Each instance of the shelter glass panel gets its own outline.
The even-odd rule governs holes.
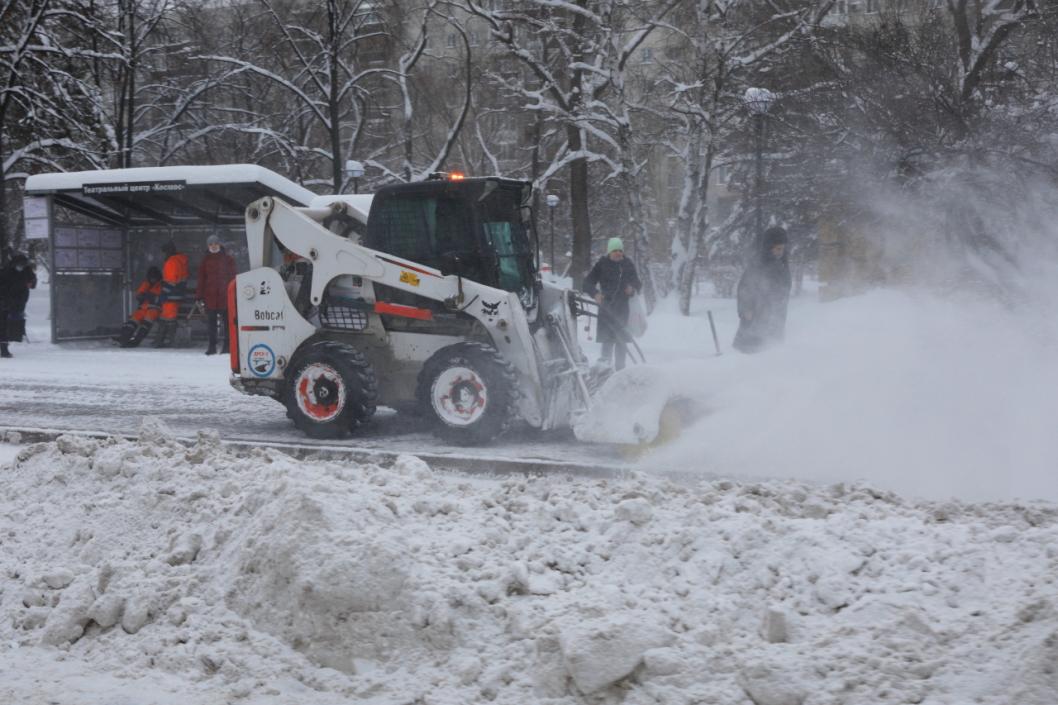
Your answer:
[[[110,336],[118,332],[125,317],[122,302],[123,285],[121,277],[108,272],[56,272],[52,276],[52,285],[51,289],[53,312],[54,336],[56,341]]]

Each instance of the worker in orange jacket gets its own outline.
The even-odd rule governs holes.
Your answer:
[[[155,348],[169,347],[173,341],[180,304],[186,299],[189,274],[189,261],[187,255],[178,252],[174,243],[170,240],[161,247],[166,258],[162,270],[161,292],[159,298],[160,308],[159,331],[154,343]]]
[[[160,317],[160,300],[162,285],[162,274],[158,267],[152,265],[148,270],[145,279],[140,284],[136,291],[136,299],[139,305],[132,313],[129,320],[125,322],[119,334],[113,338],[123,348],[136,347],[145,339],[154,323]]]

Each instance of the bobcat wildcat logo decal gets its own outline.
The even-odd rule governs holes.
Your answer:
[[[493,303],[482,301],[482,313],[487,316],[494,316],[498,314],[500,304],[500,300]]]
[[[261,295],[269,295],[271,291],[270,284],[266,281],[262,281],[260,285],[259,291]]]
[[[247,358],[247,365],[252,373],[257,377],[262,378],[268,377],[274,372],[276,365],[276,357],[274,352],[268,345],[262,344],[257,344],[252,347],[249,352]]]

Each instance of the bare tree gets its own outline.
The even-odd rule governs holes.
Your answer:
[[[633,52],[681,0],[647,5],[621,0],[554,2],[547,0],[529,0],[510,7],[493,8],[472,0],[464,0],[464,9],[485,21],[493,38],[511,58],[521,63],[532,76],[532,81],[507,80],[506,89],[521,97],[526,110],[541,113],[564,130],[564,143],[538,178],[544,182],[560,170],[568,169],[569,199],[572,223],[573,278],[580,281],[591,265],[591,243],[589,163],[604,161],[627,188],[635,188],[635,169],[630,177],[624,175],[622,164],[630,165],[614,132],[621,129],[622,117],[612,111],[605,99],[616,83],[623,85],[622,75]],[[626,133],[626,152],[632,147]]]
[[[1036,0],[1012,0],[1008,2],[974,0],[946,0],[957,39],[959,66],[958,82],[959,86],[958,95],[961,102],[965,103],[970,100],[979,87],[986,68],[994,61],[997,53],[1013,32],[1038,14]]]
[[[688,316],[696,271],[710,224],[708,208],[711,173],[719,162],[729,163],[740,156],[729,146],[744,109],[740,98],[748,85],[758,80],[769,81],[760,71],[783,59],[790,45],[811,35],[832,7],[834,0],[808,0],[768,3],[764,9],[754,2],[720,2],[712,0],[695,4],[679,16],[680,24],[670,26],[674,44],[681,49],[681,60],[667,63],[660,84],[667,91],[668,107],[673,127],[666,140],[666,147],[682,166],[684,175],[677,213],[676,232],[672,240],[673,284],[678,292],[680,312]]]
[[[422,11],[419,30],[410,47],[398,57],[396,74],[388,77],[399,87],[401,106],[401,129],[402,163],[399,171],[404,180],[409,181],[421,179],[444,166],[462,132],[471,108],[474,92],[474,55],[466,31],[454,17],[444,14],[439,10],[440,0],[431,0]],[[445,110],[424,95],[425,90],[413,91],[413,73],[425,54],[432,24],[438,21],[459,36],[462,47],[462,70],[463,88],[456,114],[449,120]],[[416,152],[416,135],[421,129],[416,122],[431,124],[439,112],[446,129],[438,147],[431,153],[425,153],[421,162]]]
[[[344,155],[354,152],[362,132],[364,106],[369,98],[368,87],[369,80],[392,70],[365,62],[357,63],[358,51],[374,40],[386,42],[391,34],[377,3],[360,0],[349,2],[326,0],[320,9],[307,14],[298,12],[300,5],[282,12],[269,0],[258,0],[277,33],[277,47],[280,58],[289,57],[293,63],[285,70],[278,70],[269,56],[250,57],[201,54],[200,59],[230,67],[224,76],[225,82],[247,73],[272,84],[285,95],[291,106],[277,132],[293,132],[292,145],[314,144],[313,133],[319,131],[321,146],[313,150],[328,163],[330,184],[336,193],[342,191]],[[306,127],[305,133],[298,135],[298,127]]]
[[[6,249],[10,225],[8,183],[23,179],[35,167],[61,168],[68,163],[100,164],[94,143],[94,126],[91,85],[82,78],[86,62],[121,60],[114,52],[98,51],[85,44],[86,38],[94,35],[96,28],[93,19],[81,13],[79,5],[68,0],[0,0],[0,249]]]

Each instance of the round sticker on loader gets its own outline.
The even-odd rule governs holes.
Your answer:
[[[271,348],[264,344],[257,344],[252,347],[248,353],[247,362],[249,369],[255,376],[263,378],[268,377],[272,374],[275,369],[276,363],[276,358],[275,354]]]

